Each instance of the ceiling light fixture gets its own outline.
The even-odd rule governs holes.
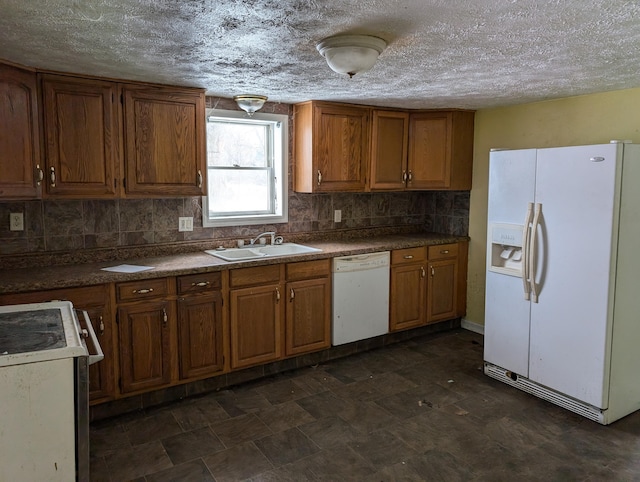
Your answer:
[[[317,46],[317,50],[324,56],[330,68],[337,73],[349,75],[350,78],[356,74],[370,70],[374,65],[380,53],[386,48],[387,44],[383,39],[377,37],[365,35],[338,35],[323,39]]]
[[[254,113],[262,108],[268,97],[264,96],[247,94],[240,95],[234,96],[234,100],[242,110],[246,111],[248,116],[251,117]]]

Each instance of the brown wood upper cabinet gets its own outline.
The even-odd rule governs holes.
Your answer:
[[[405,188],[408,177],[407,158],[409,123],[409,116],[408,112],[379,110],[373,110],[372,119],[371,164],[369,185],[371,190],[401,190]]]
[[[366,172],[369,158],[370,108],[363,106],[330,103],[317,101],[310,101],[294,106],[295,191],[303,192],[364,191],[366,186]]]
[[[35,198],[39,196],[40,190],[40,177],[43,173],[40,164],[40,157],[37,100],[37,78],[35,72],[6,65],[0,63],[0,133],[0,198]]]
[[[373,191],[380,190],[470,190],[472,171],[473,123],[474,113],[469,111],[418,111],[414,112],[400,111],[374,110],[372,116],[372,138],[369,188]]]
[[[124,154],[126,170],[126,195],[177,195],[192,196],[205,194],[204,179],[206,166],[205,117],[204,93],[199,91],[168,88],[124,85],[123,89],[124,129]]]
[[[431,111],[410,113],[409,120],[408,176],[406,185],[408,189],[470,190],[472,175],[473,139],[474,111]]]
[[[43,123],[46,166],[45,171],[46,194],[53,196],[105,198],[114,198],[118,192],[116,181],[118,173],[118,118],[115,100],[117,95],[117,85],[112,82],[46,74],[41,76],[43,107]]]

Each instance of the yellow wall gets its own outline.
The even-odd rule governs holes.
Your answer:
[[[624,90],[500,108],[480,110],[476,112],[475,123],[473,187],[471,194],[469,235],[471,239],[469,256],[467,321],[484,325],[484,289],[487,211],[487,192],[489,149],[494,148],[521,148],[562,146],[607,143],[613,139],[628,139],[640,144],[640,89]]]

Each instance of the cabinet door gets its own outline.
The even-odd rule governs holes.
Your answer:
[[[410,116],[408,171],[409,176],[407,184],[408,189],[436,189],[449,187],[451,164],[450,150],[451,138],[451,113],[416,113]]]
[[[425,306],[426,290],[425,285],[426,281],[424,264],[411,264],[391,267],[390,327],[390,331],[395,331],[419,326],[425,323]]]
[[[314,168],[312,174],[315,178],[316,182],[314,191],[364,191],[365,187],[369,150],[369,109],[350,106],[332,106],[323,104],[314,107],[313,144],[313,162]]]
[[[126,393],[153,388],[160,387],[169,383],[171,377],[169,317],[173,316],[174,303],[162,301],[156,301],[118,307],[118,322],[120,361],[120,378],[121,392]]]
[[[115,390],[114,368],[113,363],[112,323],[111,312],[108,306],[88,307],[84,308],[79,303],[78,308],[84,309],[88,312],[92,325],[104,354],[104,360],[89,366],[89,397],[92,404],[112,398]]]
[[[286,314],[285,354],[289,356],[329,348],[331,343],[330,334],[331,312],[331,300],[330,283],[328,278],[320,278],[291,282],[287,283],[286,289],[288,298]]]
[[[256,287],[230,290],[231,358],[231,368],[236,369],[273,361],[282,357],[281,343],[282,335],[282,308],[281,291],[279,285],[269,285]]]
[[[429,277],[427,291],[427,322],[432,322],[454,318],[457,316],[458,266],[458,258],[454,258],[445,260],[429,261],[428,268]]]
[[[370,171],[370,189],[375,190],[403,190],[407,179],[407,155],[409,114],[405,112],[382,111],[374,110],[372,118],[371,166]]]
[[[0,64],[0,198],[35,198],[39,196],[39,188],[38,175],[42,172],[39,165],[40,161],[37,103],[36,73]]]
[[[180,90],[167,88],[145,88],[127,86],[123,88],[124,102],[124,122],[126,181],[126,194],[138,194],[195,196],[204,194],[205,155],[205,127],[204,92]]]
[[[52,75],[42,75],[44,132],[46,155],[46,184],[47,194],[68,197],[89,197],[108,198],[116,196],[116,177],[118,166],[118,147],[119,139],[116,103],[117,84],[109,82]]]
[[[186,297],[178,300],[178,328],[179,344],[180,378],[185,379],[215,374],[224,370],[224,348],[222,310],[222,296],[220,291],[210,293],[210,294]]]

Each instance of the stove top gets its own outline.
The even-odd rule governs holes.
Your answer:
[[[66,347],[66,343],[62,316],[59,309],[47,309],[38,311],[31,311],[0,313],[0,354],[4,355],[60,348]]]
[[[0,367],[80,356],[88,356],[87,350],[81,339],[76,316],[72,304],[66,301],[0,306]]]

